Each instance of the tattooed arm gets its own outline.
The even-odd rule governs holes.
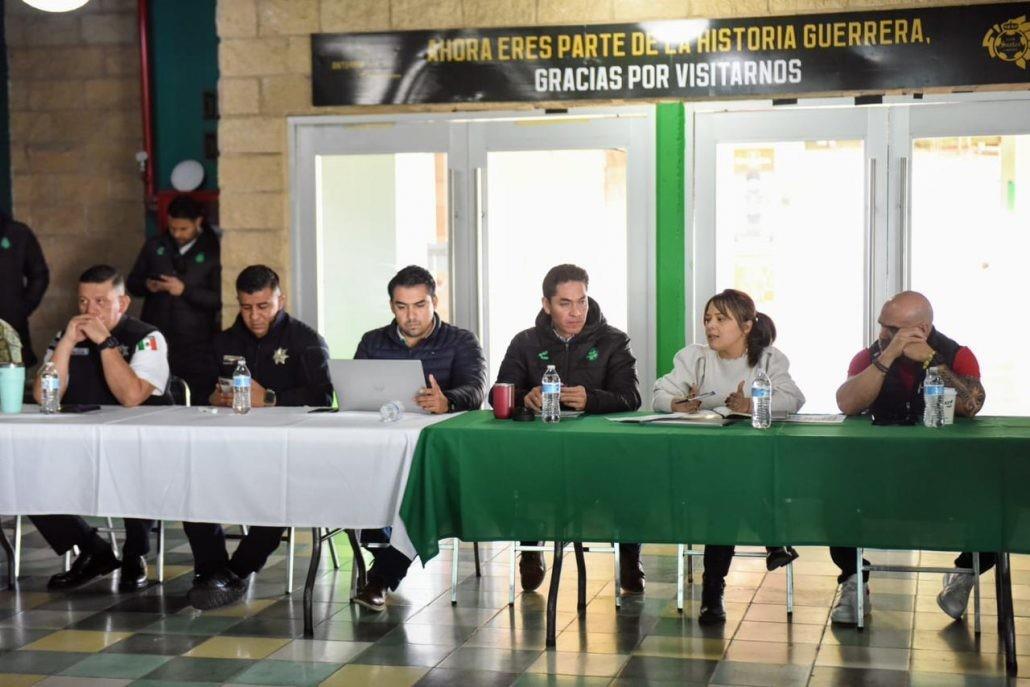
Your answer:
[[[985,400],[985,391],[979,379],[971,376],[961,376],[957,374],[946,365],[940,365],[938,369],[946,385],[955,388],[957,393],[955,407],[956,416],[973,417],[981,410]]]

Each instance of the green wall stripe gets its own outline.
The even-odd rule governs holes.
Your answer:
[[[682,103],[665,103],[656,106],[656,171],[657,187],[656,210],[656,260],[657,374],[661,375],[671,370],[674,356],[685,344],[685,197],[685,113]]]

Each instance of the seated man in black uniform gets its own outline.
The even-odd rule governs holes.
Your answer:
[[[414,400],[424,410],[435,414],[478,409],[483,401],[486,378],[485,358],[475,335],[468,331],[442,321],[435,311],[438,302],[434,277],[420,266],[408,266],[399,271],[389,282],[387,287],[394,319],[386,326],[366,333],[361,340],[354,357],[358,359],[416,359],[422,361],[426,385]],[[387,590],[395,589],[406,574],[412,561],[393,547],[371,549],[375,559],[365,586],[353,600],[357,603],[376,612],[385,608]],[[389,529],[363,532],[364,543],[389,541]]]
[[[226,360],[230,368],[238,357],[243,357],[252,375],[251,399],[253,408],[273,406],[326,406],[331,404],[333,392],[328,369],[328,348],[323,338],[314,330],[287,314],[277,274],[266,265],[252,265],[242,270],[235,283],[241,312],[231,327],[216,336],[213,343],[214,358],[220,366]],[[195,577],[188,598],[193,607],[204,610],[220,607],[239,600],[247,590],[247,577],[261,569],[269,556],[279,545],[285,527],[251,527],[230,559],[227,553],[224,532],[219,524],[183,522],[195,560]],[[216,387],[209,398],[213,406],[232,407],[232,394]]]
[[[554,365],[562,381],[560,401],[563,408],[597,414],[638,410],[641,403],[635,366],[628,336],[606,322],[597,303],[587,295],[589,279],[586,270],[574,265],[564,264],[552,268],[544,278],[542,305],[534,327],[518,333],[510,343],[498,373],[497,382],[514,384],[516,401],[539,413],[542,405],[541,380],[548,366]],[[644,574],[640,561],[640,544],[622,543],[620,547],[620,572],[622,591],[637,594],[644,592]],[[541,552],[521,553],[520,570],[522,587],[526,591],[536,590],[544,580],[545,566]],[[538,542],[522,542],[531,546]]]
[[[137,406],[154,397],[163,397],[169,375],[166,340],[156,328],[125,314],[130,302],[125,292],[124,278],[112,267],[98,264],[81,273],[78,286],[78,313],[55,338],[47,350],[44,362],[53,362],[61,378],[62,404],[91,404]],[[77,546],[81,552],[68,572],[55,575],[48,582],[49,589],[70,589],[78,587],[121,566],[119,591],[132,591],[146,586],[145,556],[149,550],[149,531],[153,523],[149,520],[125,518],[126,539],[122,551],[123,560],[119,562],[110,544],[80,517],[71,515],[30,516],[37,529],[59,555]],[[36,401],[41,402],[41,384],[38,376],[33,387]]]

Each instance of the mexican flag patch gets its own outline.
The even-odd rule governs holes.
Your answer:
[[[158,344],[155,335],[150,335],[137,343],[137,350],[141,351],[146,350],[158,351]]]

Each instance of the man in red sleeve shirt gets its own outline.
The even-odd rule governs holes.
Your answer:
[[[837,402],[841,411],[849,415],[869,412],[875,417],[921,421],[924,408],[922,385],[928,367],[937,366],[946,386],[956,389],[955,415],[971,417],[979,413],[985,398],[978,362],[972,351],[941,334],[933,326],[933,309],[924,295],[906,290],[884,303],[878,320],[881,328],[878,340],[853,358],[849,367],[847,381],[837,390]],[[857,597],[858,589],[856,549],[852,547],[831,547],[831,557],[842,571],[838,579],[843,585],[841,596],[830,617],[835,624],[855,624],[857,620]],[[942,610],[958,620],[965,611],[973,584],[972,576],[967,574],[947,574],[937,601]],[[981,574],[995,564],[995,554],[980,553]],[[972,553],[965,552],[955,560],[956,567],[972,568]],[[864,611],[869,614],[868,573],[864,573],[863,589],[866,596]]]

